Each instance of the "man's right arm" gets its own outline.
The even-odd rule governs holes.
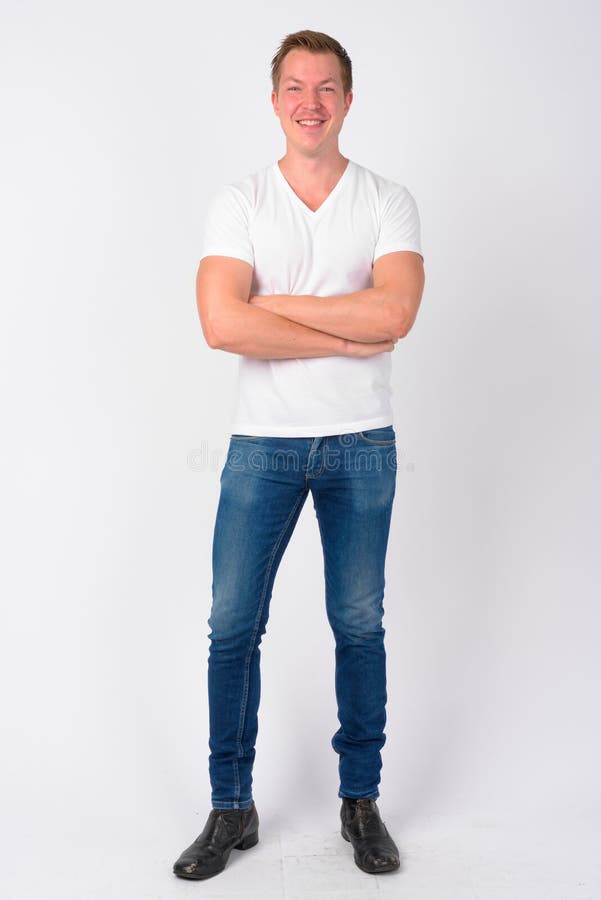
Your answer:
[[[237,258],[216,255],[203,257],[198,268],[196,287],[197,305],[204,337],[210,347],[257,358],[300,358],[334,356],[365,357],[395,349],[393,341],[360,342],[346,339],[292,321],[276,313],[248,303],[252,281],[253,268],[249,263]]]

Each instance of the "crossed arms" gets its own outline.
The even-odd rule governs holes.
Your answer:
[[[373,288],[330,297],[306,295],[250,295],[253,269],[249,263],[232,257],[210,256],[202,258],[197,274],[196,291],[198,310],[204,337],[210,347],[257,358],[292,358],[333,356],[365,357],[394,349],[397,340],[407,335],[416,318],[424,289],[425,277],[422,257],[414,251],[397,251],[380,256],[373,265]]]

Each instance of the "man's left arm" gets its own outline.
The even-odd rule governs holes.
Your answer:
[[[347,294],[324,297],[309,295],[254,295],[249,298],[249,303],[258,305],[298,323],[350,340],[369,342],[389,339],[396,340],[408,334],[416,318],[424,289],[425,277],[422,255],[414,251],[403,250],[386,253],[376,259],[373,265],[373,287]]]

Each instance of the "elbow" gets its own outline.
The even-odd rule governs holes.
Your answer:
[[[414,303],[410,301],[401,302],[397,301],[391,307],[389,322],[390,333],[393,340],[405,338],[409,333],[416,319],[419,303]]]
[[[201,327],[205,341],[209,348],[214,349],[222,349],[224,341],[223,326],[219,316],[205,304],[198,302],[197,307]]]
[[[404,338],[409,333],[412,324],[404,310],[397,307],[391,314],[389,325],[389,338],[395,341]]]
[[[392,340],[396,341],[406,336],[407,332],[405,328],[403,323],[398,322],[394,322],[389,330],[388,338]]]
[[[226,297],[222,297],[219,304],[211,303],[198,303],[199,316],[204,337],[207,344],[211,349],[229,350],[234,345],[238,343],[238,335],[241,329],[239,310],[241,306],[240,301],[236,300],[230,303]]]
[[[207,344],[210,349],[221,349],[221,345],[219,341],[218,341],[213,334],[207,336],[205,333],[205,339]]]
[[[214,349],[222,349],[223,345],[223,341],[218,329],[216,329],[215,324],[206,320],[201,320],[201,326],[205,340],[209,348]]]
[[[394,340],[402,339],[406,337],[409,333],[413,324],[406,321],[408,320],[403,320],[402,324],[394,330]]]

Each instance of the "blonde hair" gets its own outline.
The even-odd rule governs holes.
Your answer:
[[[345,95],[352,90],[352,63],[346,51],[337,40],[324,33],[310,30],[303,30],[288,35],[284,38],[271,62],[271,75],[273,90],[278,94],[282,62],[287,54],[293,49],[299,48],[308,50],[315,53],[332,52],[339,58],[342,79],[343,89]]]

